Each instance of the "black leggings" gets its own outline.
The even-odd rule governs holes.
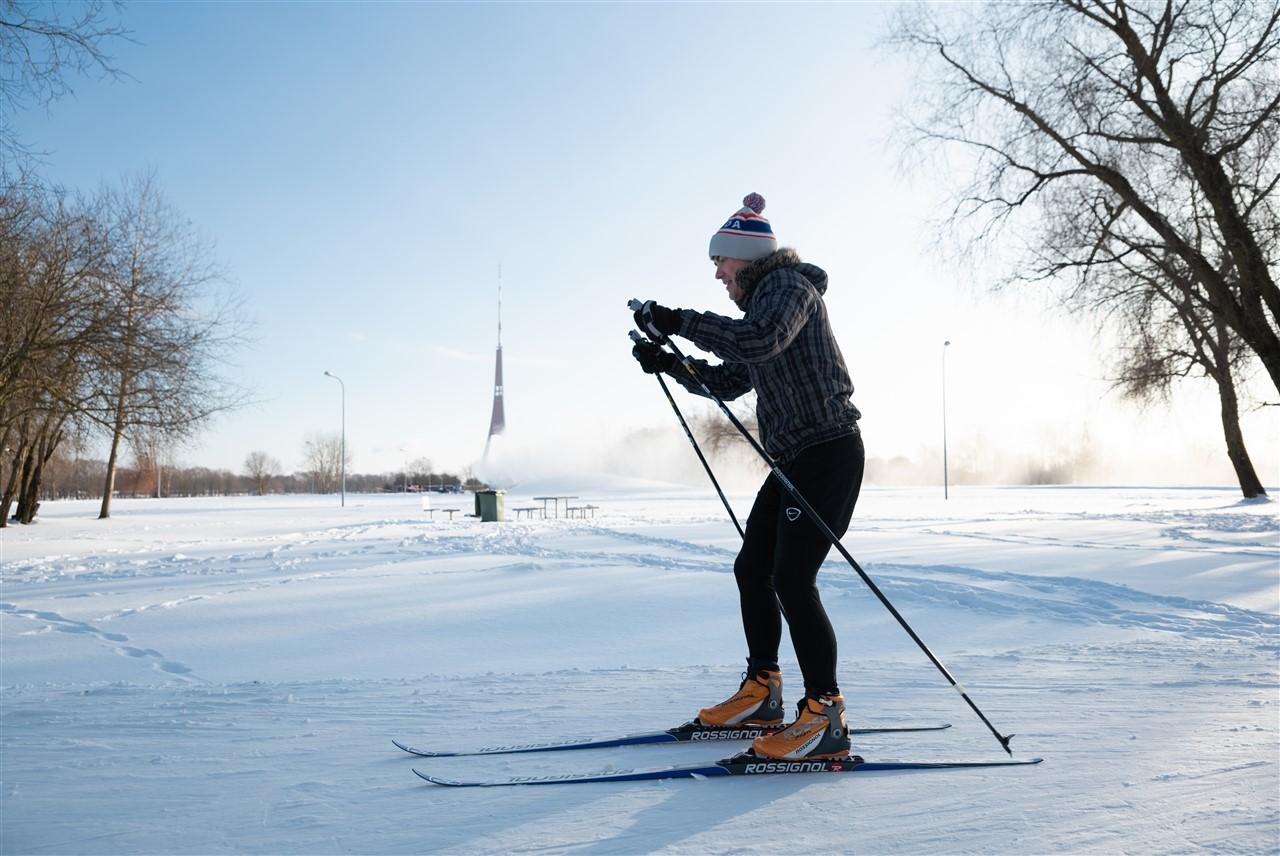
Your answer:
[[[781,618],[785,616],[808,695],[838,691],[836,668],[837,647],[835,634],[819,596],[815,578],[832,545],[771,473],[760,489],[747,521],[744,543],[734,565],[752,670],[763,664],[776,665],[781,637]],[[846,532],[860,491],[865,455],[861,436],[857,433],[805,449],[780,469],[838,537]]]

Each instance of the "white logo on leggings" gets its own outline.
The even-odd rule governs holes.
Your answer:
[[[795,522],[801,515],[801,509],[794,507],[789,507],[785,509],[785,514],[790,522]]]

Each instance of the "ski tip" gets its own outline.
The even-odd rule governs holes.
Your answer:
[[[437,778],[415,768],[411,771],[418,777],[432,784],[450,787],[461,787],[465,783],[446,779]]]
[[[394,745],[405,752],[415,755],[422,756],[426,755],[423,750],[419,750],[395,739],[392,739],[393,746]]]
[[[392,743],[398,748],[410,754],[421,757],[445,757],[454,754],[421,749],[410,746],[395,739],[392,739]]]

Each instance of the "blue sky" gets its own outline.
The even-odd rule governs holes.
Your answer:
[[[599,450],[638,428],[672,421],[666,402],[629,358],[627,298],[654,298],[671,305],[732,312],[705,253],[709,236],[751,190],[763,194],[777,235],[832,275],[828,304],[853,375],[870,455],[919,457],[940,444],[941,342],[947,338],[950,442],[1031,451],[1070,443],[1085,433],[1109,456],[1194,457],[1229,479],[1211,390],[1189,393],[1173,409],[1141,414],[1105,395],[1103,348],[1088,323],[1043,312],[1044,295],[992,298],[985,271],[962,272],[936,260],[926,219],[938,215],[944,176],[902,177],[889,137],[893,108],[912,96],[910,70],[875,47],[889,4],[190,3],[128,4],[122,17],[137,41],[112,51],[127,80],[75,80],[75,96],[17,118],[23,140],[43,152],[46,176],[85,190],[152,168],[169,198],[210,240],[255,323],[255,341],[238,354],[235,375],[258,403],[217,420],[182,460],[239,470],[247,452],[260,448],[296,468],[308,434],[338,430],[338,390],[325,369],[344,377],[353,470],[381,472],[419,455],[455,469],[479,457],[489,416],[498,268],[502,266],[508,443],[541,456]],[[1272,482],[1280,475],[1264,447],[1280,447],[1275,418],[1245,424]]]

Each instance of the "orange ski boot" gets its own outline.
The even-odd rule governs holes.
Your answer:
[[[723,702],[701,710],[698,715],[698,721],[705,725],[718,726],[743,725],[761,725],[767,727],[777,727],[783,723],[782,685],[780,671],[761,670],[753,674],[746,674],[738,692]]]
[[[804,698],[799,702],[796,720],[777,732],[756,738],[751,749],[758,757],[782,760],[795,760],[842,757],[849,755],[851,746],[845,716],[845,704],[842,694]]]

